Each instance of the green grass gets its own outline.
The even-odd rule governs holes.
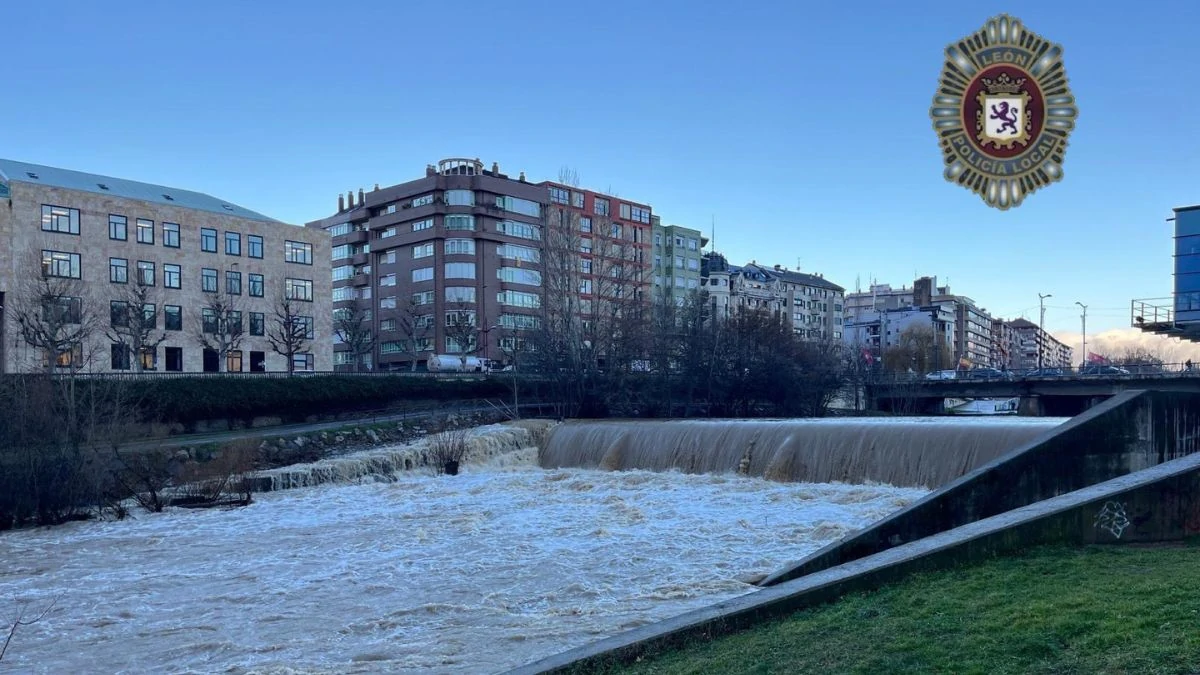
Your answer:
[[[1200,546],[1124,547],[1042,548],[1017,557],[1000,558],[979,565],[920,575],[876,591],[851,594],[832,604],[812,608],[745,631],[648,658],[619,672],[648,673],[984,673],[989,674],[1200,673]]]

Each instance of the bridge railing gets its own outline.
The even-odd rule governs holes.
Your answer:
[[[1038,369],[1023,371],[1002,371],[998,373],[979,373],[967,370],[949,371],[936,371],[932,373],[873,373],[866,378],[866,384],[891,385],[952,386],[964,383],[1032,381],[1043,382],[1074,380],[1140,380],[1157,379],[1200,378],[1200,363],[1183,362],[1185,363],[1135,364],[1118,366],[1100,365],[1068,368]],[[1062,374],[1047,373],[1047,369],[1057,371]],[[942,375],[953,371],[953,376]]]

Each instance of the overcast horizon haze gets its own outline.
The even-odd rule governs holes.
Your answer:
[[[338,193],[419,178],[426,165],[447,157],[476,157],[534,181],[554,179],[563,165],[578,170],[582,186],[650,204],[664,222],[701,229],[734,265],[755,261],[820,274],[851,291],[877,281],[899,287],[927,274],[1000,317],[1038,319],[1038,293],[1048,293],[1045,328],[1064,336],[1080,332],[1080,302],[1088,305],[1088,334],[1129,330],[1131,299],[1168,297],[1172,291],[1172,208],[1200,203],[1194,130],[1200,90],[1189,86],[1200,52],[1191,34],[1200,21],[1200,3],[1163,2],[1138,8],[1101,1],[1081,10],[1023,0],[986,8],[938,3],[837,3],[816,8],[780,3],[725,5],[621,0],[570,5],[534,2],[393,5],[387,2],[318,3],[96,4],[73,0],[9,6],[10,55],[21,55],[5,73],[9,105],[0,108],[0,157],[202,191],[296,225],[334,214]],[[1064,163],[1065,177],[1005,213],[943,179],[940,151],[928,115],[946,45],[977,30],[1002,10],[1064,48],[1065,67],[1080,111]]]

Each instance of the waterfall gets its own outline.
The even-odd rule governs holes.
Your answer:
[[[780,481],[882,483],[900,486],[936,488],[1009,451],[1066,421],[1062,418],[951,419],[947,418],[863,418],[855,419],[611,421],[568,421],[550,429],[538,461],[543,468],[577,467],[610,470],[678,470],[689,473],[733,472]]]
[[[262,492],[307,487],[330,483],[354,483],[366,480],[388,481],[398,472],[431,468],[437,463],[432,457],[429,437],[409,444],[386,446],[303,464],[298,464],[256,472],[252,477],[255,491]],[[494,462],[502,455],[535,445],[538,429],[527,424],[495,424],[472,429],[466,443],[467,450],[463,461],[465,465]]]

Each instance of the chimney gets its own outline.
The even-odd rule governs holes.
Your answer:
[[[436,167],[432,164],[428,164],[426,170],[426,175],[427,177],[436,175]]]
[[[491,168],[492,173],[498,175],[499,173],[499,167],[497,162],[493,162],[492,169]]]
[[[526,179],[524,171],[520,172],[518,180],[521,182],[526,182]]]
[[[345,211],[345,197],[339,193],[338,202],[338,213],[341,213]]]
[[[380,188],[378,183],[375,183],[373,192],[374,191],[379,191]]]
[[[361,187],[358,192],[358,201],[361,208],[365,203],[364,196],[364,192]]]
[[[352,190],[347,192],[347,209],[352,210],[355,208],[354,203],[354,195]]]

